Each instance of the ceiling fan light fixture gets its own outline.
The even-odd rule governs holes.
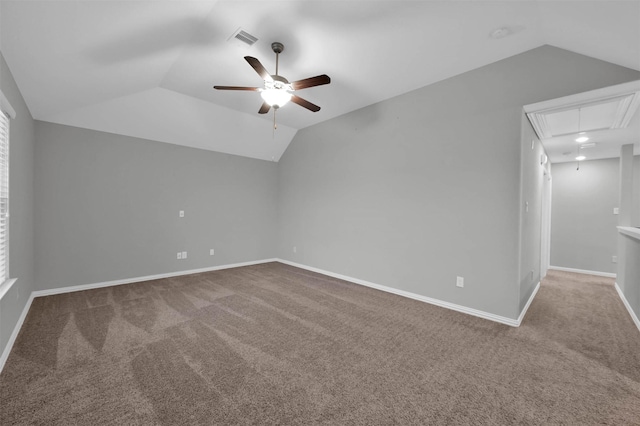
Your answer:
[[[214,89],[223,90],[255,91],[260,92],[263,102],[257,113],[266,115],[273,106],[274,110],[274,130],[275,128],[275,110],[285,105],[290,101],[312,112],[316,112],[320,111],[320,107],[292,93],[292,92],[308,88],[329,84],[331,80],[329,76],[324,74],[295,81],[291,83],[285,78],[278,74],[279,70],[278,61],[279,55],[284,49],[284,45],[279,42],[274,42],[271,46],[276,56],[276,69],[275,74],[269,74],[263,65],[255,57],[245,56],[244,58],[264,81],[264,88],[240,86],[214,86]]]
[[[263,100],[271,106],[277,108],[282,107],[290,101],[292,94],[285,89],[268,88],[261,91],[261,96]]]

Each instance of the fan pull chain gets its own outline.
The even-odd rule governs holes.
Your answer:
[[[273,123],[272,138],[275,139],[275,132],[277,129],[276,118],[276,114],[277,108],[274,108]]]

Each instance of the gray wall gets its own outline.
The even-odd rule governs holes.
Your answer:
[[[633,176],[632,201],[632,205],[631,226],[640,227],[640,155],[634,157]]]
[[[18,280],[6,295],[0,301],[0,354],[2,354],[20,315],[31,293],[35,288],[34,281],[34,147],[35,143],[34,122],[2,54],[0,54],[0,88],[16,112],[16,118],[10,122],[10,253],[10,276]]]
[[[619,158],[606,159],[581,162],[579,171],[575,162],[552,164],[553,185],[551,251],[551,264],[555,266],[610,273],[616,273],[616,264],[612,263],[612,256],[617,254],[617,234],[618,216],[613,214],[613,208],[618,207],[619,189]]]
[[[640,319],[640,240],[621,233],[618,236],[618,262],[616,282],[628,302],[636,317]],[[633,146],[626,145],[621,148],[619,165],[620,171],[620,179],[619,202],[621,207],[618,222],[618,226],[640,226],[638,206],[638,198],[640,198],[640,183],[638,170],[640,166],[640,156],[633,157]],[[626,208],[630,212],[625,212]]]
[[[640,261],[640,240],[620,233],[618,246],[621,252],[618,273],[616,280],[617,283],[634,313],[636,318],[640,318]]]
[[[35,187],[37,210],[35,218],[36,240],[36,281],[40,290],[87,284],[271,258],[275,257],[276,219],[277,163],[252,159],[60,125],[36,121],[36,174]],[[176,260],[177,251],[188,251],[187,260]],[[185,210],[185,218],[179,218],[179,210]],[[209,256],[210,247],[215,249],[215,256]]]
[[[544,46],[348,114],[300,131],[281,159],[279,169],[279,231],[278,256],[284,259],[511,318],[517,318],[520,312],[519,244],[520,226],[520,162],[522,105],[638,79],[639,72],[548,46]],[[456,275],[465,276],[465,289],[455,287]]]
[[[542,200],[545,175],[545,166],[541,164],[540,159],[545,152],[541,143],[523,112],[522,117],[521,166],[520,222],[520,260],[519,277],[520,289],[519,310],[523,309],[529,299],[537,284],[542,279],[541,272],[541,241],[543,205]]]

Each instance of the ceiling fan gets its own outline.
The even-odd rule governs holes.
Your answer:
[[[246,56],[244,58],[254,69],[264,81],[264,87],[220,86],[214,86],[214,89],[223,90],[259,91],[264,102],[257,113],[261,114],[265,114],[273,107],[275,111],[290,101],[299,105],[313,112],[320,111],[320,107],[290,92],[331,83],[330,77],[325,74],[296,81],[290,83],[287,79],[282,76],[278,75],[278,65],[279,55],[284,49],[284,45],[279,42],[273,42],[271,47],[276,56],[276,73],[271,76],[257,58]]]

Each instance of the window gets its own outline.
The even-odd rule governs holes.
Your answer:
[[[9,184],[9,118],[4,112],[0,111],[0,285],[9,279]]]

